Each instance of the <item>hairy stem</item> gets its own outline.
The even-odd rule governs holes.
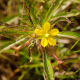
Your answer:
[[[61,61],[60,60],[55,53],[50,45],[49,46],[49,47],[53,54],[57,61]]]

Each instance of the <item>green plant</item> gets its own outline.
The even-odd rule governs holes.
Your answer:
[[[54,73],[54,69],[53,69],[49,55],[50,51],[49,53],[46,48],[42,48],[46,46],[41,47],[40,41],[41,37],[35,36],[35,31],[33,31],[37,28],[41,28],[40,27],[42,28],[46,22],[50,22],[52,28],[60,21],[67,21],[69,25],[72,22],[66,17],[69,17],[76,16],[80,14],[80,11],[72,10],[73,11],[66,13],[68,12],[60,12],[63,11],[59,8],[63,2],[66,2],[62,0],[51,0],[52,2],[52,4],[48,4],[48,1],[44,0],[40,0],[42,1],[40,2],[44,4],[44,9],[41,9],[40,11],[40,4],[38,4],[39,8],[36,8],[37,4],[36,6],[36,1],[24,0],[23,3],[23,14],[20,13],[6,18],[0,21],[1,28],[0,29],[0,34],[1,36],[5,36],[11,39],[11,41],[6,44],[2,45],[0,49],[0,53],[2,53],[11,48],[14,50],[15,50],[16,55],[18,56],[20,54],[25,56],[29,60],[30,60],[31,63],[33,58],[33,60],[34,60],[32,55],[30,54],[32,57],[26,56],[25,52],[19,52],[21,48],[26,48],[27,53],[28,52],[32,50],[30,49],[36,44],[38,48],[39,51],[39,48],[41,52],[38,53],[42,53],[43,61],[43,65],[45,80],[55,80]],[[74,39],[78,40],[77,41],[70,50],[70,51],[67,52],[66,55],[61,55],[65,57],[79,41],[80,39],[80,33],[67,31],[65,32],[66,27],[64,30],[65,31],[60,31],[56,38],[57,39],[59,39],[59,37],[66,37]],[[52,47],[49,44],[48,46],[49,48],[56,59],[58,63],[57,62],[57,66],[55,66],[55,69],[58,65],[60,69],[60,64],[65,65],[63,66],[69,67],[65,64],[62,64],[67,61],[61,61],[54,52]],[[11,20],[16,21],[14,20],[18,18],[21,17],[20,20],[20,25],[17,25],[17,26],[9,24],[12,21],[9,19],[13,19]],[[42,65],[39,61],[35,63],[38,64],[35,66],[42,66]],[[16,40],[10,37],[13,35],[17,37]],[[63,80],[66,77],[62,75]],[[26,71],[23,75],[23,76],[26,75]],[[18,44],[20,45],[16,47],[15,45],[19,45]],[[61,77],[59,76],[58,76],[59,78]],[[21,80],[20,77],[19,80]],[[18,1],[19,3],[19,0]],[[6,22],[8,23],[5,23]],[[29,66],[30,68],[30,65]]]

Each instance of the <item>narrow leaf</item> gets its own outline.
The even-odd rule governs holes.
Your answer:
[[[54,80],[54,75],[51,63],[49,57],[47,53],[43,53],[44,61],[44,69],[45,67],[46,76],[48,79],[49,80]]]
[[[74,32],[60,32],[58,35],[58,36],[71,38],[75,39],[80,40],[80,33]]]
[[[12,29],[14,30],[10,29],[1,29],[0,32],[0,34],[11,35],[27,35],[31,33],[28,31],[24,31],[16,30]]]
[[[64,16],[67,17],[71,17],[80,15],[80,11],[73,10],[70,12],[63,12],[54,16],[53,15],[51,19],[50,20],[50,21],[54,21],[55,20],[61,16],[64,17]]]
[[[49,9],[47,13],[44,21],[46,22],[50,20],[51,17],[57,9],[61,4],[63,0],[55,0],[55,5],[52,5]]]
[[[0,50],[1,48],[0,53],[2,53],[4,51],[9,49],[13,46],[25,40],[26,38],[27,37],[21,39],[17,41],[15,41],[15,40],[3,45],[4,46],[1,46]]]
[[[38,22],[34,12],[34,10],[31,6],[30,8],[30,16],[33,22],[34,26],[37,26],[38,24]]]
[[[18,16],[20,16],[19,12],[18,14],[16,14],[9,16],[2,20],[2,22],[6,22]]]
[[[71,23],[71,21],[66,17],[62,16],[61,18],[61,16],[59,17],[53,22],[52,21],[52,26],[53,26],[60,21],[68,21],[66,22]]]

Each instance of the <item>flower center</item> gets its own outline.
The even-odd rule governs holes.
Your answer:
[[[48,37],[50,35],[47,33],[46,32],[45,37]]]

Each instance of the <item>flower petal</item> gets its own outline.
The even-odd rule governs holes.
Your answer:
[[[50,23],[49,22],[45,22],[44,26],[43,27],[46,32],[47,33],[50,29]]]
[[[54,46],[55,44],[56,46],[56,41],[52,38],[48,38],[48,40],[49,44]]]
[[[44,47],[48,45],[48,42],[46,38],[43,38],[41,41],[41,45]]]
[[[43,35],[43,31],[38,29],[35,29],[35,33],[38,37],[39,36]]]
[[[57,29],[52,29],[49,34],[49,35],[56,36],[59,32],[59,30]]]

